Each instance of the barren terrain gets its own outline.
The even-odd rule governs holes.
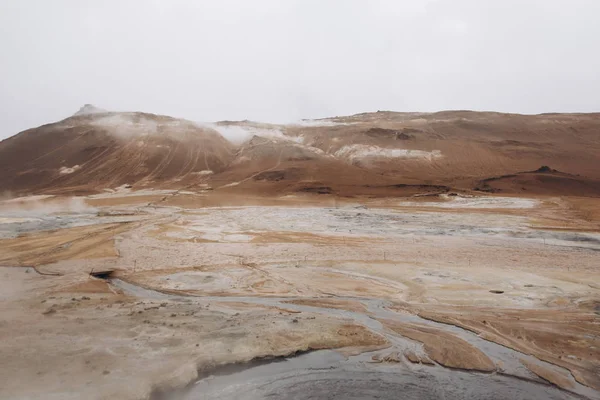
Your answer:
[[[202,125],[146,113],[82,113],[60,122],[21,133],[0,143],[0,188],[6,190],[0,206],[0,399],[133,399],[396,398],[400,392],[410,399],[600,399],[600,207],[598,114],[521,116],[491,113],[374,113],[280,126],[242,121]],[[241,132],[248,136],[236,142],[221,136]]]
[[[217,366],[322,349],[344,349],[341,356],[315,355],[300,370],[314,365],[332,369],[332,382],[343,376],[362,376],[365,391],[379,374],[395,388],[405,385],[412,376],[431,376],[437,382],[482,374],[482,379],[500,380],[514,390],[491,398],[599,398],[600,300],[600,238],[597,221],[580,219],[582,230],[574,230],[581,199],[461,196],[332,202],[317,195],[245,200],[253,205],[192,206],[188,196],[211,197],[214,193],[175,194],[158,205],[147,197],[164,195],[150,191],[138,194],[146,200],[140,204],[134,192],[73,198],[48,196],[13,199],[0,204],[3,238],[0,242],[2,313],[2,398],[114,398],[133,399],[166,396],[237,398],[226,384],[215,392],[181,391],[188,384],[209,374]],[[261,385],[274,385],[273,372],[265,372]],[[418,382],[433,398],[442,390]],[[107,280],[91,276],[93,272],[114,271]],[[462,381],[455,398],[475,384]],[[312,378],[302,375],[296,385],[306,385]],[[235,383],[253,389],[253,380]],[[287,388],[273,387],[273,393],[288,393]],[[256,393],[256,399],[268,395],[269,391]]]
[[[597,166],[600,149],[600,114],[552,114],[526,115],[463,111],[426,113],[375,112],[281,125],[242,121],[224,121],[216,123],[201,123],[140,112],[113,112],[85,107],[74,115],[61,121],[28,130],[0,142],[0,189],[16,194],[100,194],[122,186],[131,186],[137,190],[152,188],[188,191],[219,189],[226,193],[277,196],[300,193],[334,194],[344,197],[360,196],[393,197],[467,190],[524,195],[562,195],[600,197],[600,171]]]

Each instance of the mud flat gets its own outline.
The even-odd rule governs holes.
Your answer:
[[[394,365],[370,363],[364,355],[346,359],[333,352],[317,352],[275,363],[251,368],[232,374],[210,376],[197,382],[182,398],[187,400],[206,399],[263,399],[267,398],[308,399],[342,398],[347,399],[398,399],[399,394],[406,399],[502,399],[577,399],[579,396],[570,395],[550,386],[500,375],[488,375],[421,366]]]
[[[248,205],[194,206],[191,197],[208,198],[212,194],[171,191],[137,193],[126,190],[73,200],[49,197],[0,203],[0,358],[0,397],[13,399],[156,399],[369,398],[397,398],[399,392],[410,398],[568,399],[575,398],[600,399],[600,284],[600,224],[592,211],[600,207],[593,200],[458,196],[424,199],[347,199],[332,205],[330,201],[283,198]],[[115,271],[105,279],[95,279],[90,271]]]

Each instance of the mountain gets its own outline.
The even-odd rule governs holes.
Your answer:
[[[109,111],[95,106],[91,104],[86,104],[80,108],[74,115],[75,116],[93,114],[106,113]]]
[[[80,111],[73,116],[61,121],[25,131],[0,142],[0,188],[16,192],[53,193],[59,192],[82,193],[95,192],[129,183],[141,187],[184,186],[204,180],[209,174],[222,172],[231,161],[235,148],[214,130],[197,125],[189,121],[151,114],[134,112],[129,113],[99,112],[84,113]]]
[[[348,117],[338,117],[327,120],[340,125],[327,127],[294,127],[288,133],[303,136],[303,143],[321,148],[328,152],[348,159],[354,163],[383,173],[423,182],[428,181],[470,188],[474,181],[488,177],[533,170],[547,164],[560,171],[600,178],[600,171],[598,167],[600,144],[600,114],[571,114],[523,115],[465,111],[445,111],[436,113],[409,113],[381,112],[360,114]]]
[[[179,188],[210,187],[233,192],[253,192],[269,195],[303,192],[342,195],[396,196],[445,192],[451,189],[506,193],[530,193],[544,195],[568,194],[586,196],[600,196],[600,114],[554,114],[526,115],[465,111],[446,111],[434,113],[406,113],[382,111],[281,125],[242,121],[223,121],[212,124],[200,124],[185,120],[139,112],[111,112],[86,104],[75,115],[62,121],[27,130],[0,142],[0,188],[17,193],[93,193],[127,184],[137,188]],[[537,171],[541,166],[549,166],[550,171]]]

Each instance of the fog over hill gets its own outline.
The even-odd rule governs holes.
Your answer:
[[[555,195],[574,190],[573,195],[597,195],[600,172],[596,167],[600,162],[600,114],[557,114],[523,115],[488,112],[448,111],[433,113],[410,113],[383,111],[285,124],[273,124],[249,121],[227,121],[205,123],[140,112],[111,112],[87,103],[71,117],[22,132],[0,143],[0,184],[5,190],[26,193],[94,193],[124,185],[131,185],[135,188],[191,188],[206,184],[214,188],[233,188],[273,195],[306,191],[314,191],[345,196],[361,195],[398,196],[410,185],[441,186],[459,190],[477,190],[510,193],[529,191]],[[517,183],[511,175],[530,172]],[[535,170],[545,165],[552,167],[542,175]]]

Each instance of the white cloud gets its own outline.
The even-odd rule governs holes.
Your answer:
[[[208,123],[205,123],[200,125],[202,125],[215,130],[232,143],[239,144],[250,139],[254,136],[258,136],[273,139],[279,139],[292,140],[289,138],[282,133],[280,129],[274,128],[262,128],[244,125],[232,125]]]

